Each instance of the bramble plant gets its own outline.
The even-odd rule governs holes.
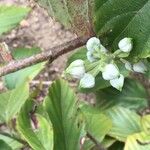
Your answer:
[[[85,65],[83,60],[76,60],[70,64],[70,65],[66,70],[66,74],[70,74],[73,78],[81,79],[80,82],[80,87],[87,88],[91,88],[95,86],[95,80],[94,78],[100,73],[98,72],[102,72],[102,76],[104,80],[109,80],[111,85],[115,88],[121,91],[124,83],[124,75],[121,74],[117,65],[116,64],[119,60],[121,63],[125,63],[125,68],[130,71],[133,71],[141,73],[145,73],[147,70],[147,68],[141,60],[137,63],[133,64],[133,68],[132,65],[126,60],[122,58],[128,57],[133,46],[132,39],[130,38],[125,38],[120,41],[118,45],[119,49],[114,52],[115,53],[110,53],[101,43],[99,39],[95,37],[93,37],[88,40],[86,45],[87,51],[86,55],[88,60],[91,64],[88,63],[87,66],[94,64],[96,64],[93,68],[89,68]]]
[[[36,2],[47,10],[51,17],[60,22],[64,27],[77,35],[75,39],[51,49],[43,51],[39,48],[16,48],[9,52],[9,46],[3,41],[0,45],[0,59],[2,59],[0,70],[0,75],[7,90],[0,94],[0,150],[17,150],[22,149],[45,150],[150,150],[150,58],[150,0],[64,0],[37,0]],[[61,55],[74,50],[76,51],[68,58],[62,77],[51,84],[47,94],[39,104],[37,97],[40,93],[42,81],[37,89],[33,90],[30,86],[30,82],[45,68],[47,64],[52,62]],[[17,26],[23,18],[27,16],[32,9],[25,7],[14,6],[0,4],[0,35],[4,34]],[[94,98],[88,97],[89,101],[84,100],[84,97],[78,99],[78,94],[83,93],[87,95],[92,93]],[[74,90],[69,85],[70,78],[78,82]]]

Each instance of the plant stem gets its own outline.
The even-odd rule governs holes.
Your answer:
[[[55,47],[51,49],[47,50],[35,55],[24,59],[11,61],[11,62],[4,66],[0,68],[0,77],[10,73],[12,73],[19,70],[32,65],[49,60],[51,62],[52,62],[57,58],[62,55],[72,51],[84,45],[85,45],[86,41],[91,37],[87,36],[89,37],[79,37],[71,41],[65,43],[61,45]]]

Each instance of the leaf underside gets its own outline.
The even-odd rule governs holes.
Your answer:
[[[50,16],[54,17],[68,29],[70,29],[74,32],[79,35],[90,35],[92,31],[91,22],[91,14],[92,12],[90,11],[93,5],[92,5],[94,0],[38,0],[41,5],[45,7],[48,11],[50,15]]]

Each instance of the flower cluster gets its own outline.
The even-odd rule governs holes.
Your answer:
[[[131,38],[125,38],[121,40],[118,44],[119,49],[113,53],[111,53],[103,46],[98,38],[94,37],[93,37],[88,40],[86,45],[87,51],[86,55],[87,59],[90,64],[95,64],[93,63],[98,62],[98,66],[96,66],[98,69],[98,73],[96,74],[92,73],[92,71],[86,70],[85,63],[83,60],[79,59],[72,62],[66,70],[66,74],[68,74],[72,77],[80,80],[80,87],[85,88],[91,88],[95,86],[95,77],[100,74],[97,74],[101,72],[103,79],[109,81],[111,86],[121,91],[124,84],[124,75],[120,73],[120,71],[118,67],[115,59],[119,57],[120,62],[124,63],[125,67],[127,70],[141,73],[145,73],[147,71],[147,67],[145,65],[142,61],[136,62],[138,63],[132,64],[123,58],[128,56],[133,48],[133,43]]]
[[[68,68],[66,69],[66,73],[71,75],[73,78],[80,79],[80,86],[86,88],[91,88],[95,86],[95,79],[91,74],[87,73],[86,72],[84,64],[84,61],[79,59],[77,60],[76,60],[70,64]]]

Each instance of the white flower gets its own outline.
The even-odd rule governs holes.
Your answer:
[[[82,79],[81,77],[80,83],[80,87],[85,88],[91,88],[95,86],[95,79],[91,74],[87,73],[85,73],[83,77]]]
[[[119,78],[116,78],[112,80],[110,80],[110,84],[115,88],[121,91],[124,84],[124,77],[121,73]]]
[[[73,61],[66,70],[66,73],[69,74],[74,78],[80,79],[84,76],[85,72],[84,61],[79,59],[74,61]]]
[[[126,61],[125,64],[125,68],[130,71],[133,71],[132,66],[132,64],[130,62]]]
[[[100,40],[98,38],[94,37],[91,38],[87,41],[86,46],[88,51],[94,51],[95,49],[100,47]]]
[[[109,51],[102,45],[100,45],[100,51],[104,53],[107,53]]]
[[[88,51],[87,54],[87,58],[90,62],[94,62],[96,59],[94,57],[92,52],[90,51]]]
[[[102,77],[106,80],[111,80],[118,77],[119,75],[120,74],[118,69],[116,65],[112,64],[107,64],[105,67],[103,72],[102,73]]]
[[[118,45],[120,50],[124,52],[130,52],[132,50],[133,46],[132,39],[130,38],[125,38],[121,40]]]
[[[147,70],[147,66],[146,68],[145,64],[141,61],[135,64],[133,64],[133,70],[136,72],[141,73],[145,73]]]

